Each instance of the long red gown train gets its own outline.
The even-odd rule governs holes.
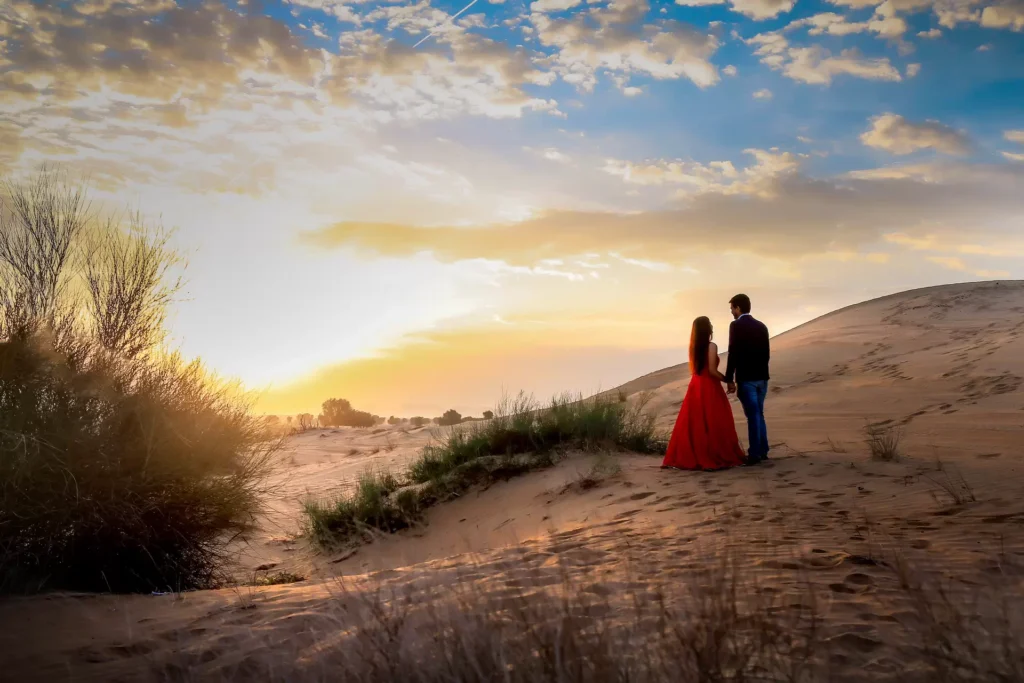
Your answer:
[[[711,377],[706,370],[696,375],[692,376],[675,425],[662,466],[693,470],[715,470],[741,465],[745,462],[745,455],[739,443],[731,407],[721,382]]]

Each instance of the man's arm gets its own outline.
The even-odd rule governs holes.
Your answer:
[[[727,367],[725,375],[725,382],[731,385],[734,381],[736,358],[735,351],[737,347],[737,326],[735,320],[730,324],[729,333],[729,341],[727,357]]]

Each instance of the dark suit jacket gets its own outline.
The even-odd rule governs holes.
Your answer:
[[[725,374],[726,382],[769,380],[769,362],[770,356],[769,333],[765,325],[748,314],[735,320],[730,324],[727,369]]]

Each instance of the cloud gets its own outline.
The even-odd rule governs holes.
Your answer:
[[[935,172],[927,182],[909,174],[903,177],[811,179],[794,172],[776,174],[765,181],[772,191],[753,194],[712,190],[700,192],[665,210],[630,213],[548,211],[523,222],[492,225],[486,228],[422,227],[407,225],[345,222],[302,235],[302,242],[318,248],[348,248],[386,256],[406,256],[428,251],[444,262],[481,258],[505,261],[513,265],[532,266],[544,260],[613,252],[627,258],[677,264],[693,261],[695,254],[723,251],[753,253],[766,258],[788,259],[829,252],[855,250],[892,232],[962,235],[967,229],[978,235],[980,226],[990,226],[996,236],[1012,230],[1024,205],[1024,168],[953,166]]]
[[[982,10],[980,22],[983,27],[1009,29],[1016,32],[1024,31],[1024,1],[1018,0],[1011,2],[987,6]]]
[[[540,149],[528,147],[524,147],[524,150],[532,153],[546,160],[566,164],[571,163],[572,159],[568,155],[557,149],[552,147],[544,148]]]
[[[917,76],[920,72],[921,68],[921,64],[917,63],[912,63],[907,65],[906,70],[906,74],[907,78],[913,78]]]
[[[732,10],[745,15],[756,20],[763,20],[775,17],[782,13],[791,11],[797,0],[728,0]],[[704,6],[726,4],[727,0],[674,0],[677,5],[688,6]]]
[[[583,2],[583,0],[537,0],[530,5],[531,11],[540,13],[565,11],[574,8]]]
[[[920,31],[917,35],[922,38],[929,39],[936,39],[942,36],[943,34],[941,30],[937,28],[933,28],[926,31]]]
[[[608,159],[603,169],[607,173],[620,177],[627,183],[642,185],[685,185],[700,193],[717,193],[726,195],[773,196],[779,178],[796,173],[801,159],[792,153],[754,149],[749,149],[744,151],[754,158],[754,162],[740,171],[729,161],[714,161],[707,164],[679,160],[669,161],[659,160],[637,163]]]
[[[727,65],[729,66],[724,67],[722,71],[725,75],[732,77],[737,75],[738,71],[736,67],[732,65]]]
[[[1004,132],[1004,138],[1011,142],[1024,144],[1024,130],[1008,130]],[[1004,158],[1014,162],[1024,162],[1024,153],[1005,151],[1000,152]]]
[[[930,9],[937,18],[940,26],[953,30],[959,23],[974,23],[986,28],[1024,31],[1024,2],[1020,0],[1005,0],[986,5],[982,0],[886,0],[879,4],[878,0],[829,0],[832,4],[857,9],[878,6],[878,11],[893,17],[899,12],[912,13]],[[919,37],[930,38],[938,38],[942,32],[937,29],[919,32]]]
[[[960,257],[938,256],[926,257],[928,261],[952,270],[962,272],[966,272],[977,277],[990,278],[1004,278],[1009,276],[1008,271],[981,270],[971,269]]]
[[[261,14],[235,11],[217,1],[179,6],[170,1],[106,3],[98,1],[54,4],[7,0],[4,10],[5,37],[0,43],[0,89],[7,98],[12,94],[30,97],[43,96],[65,101],[75,98],[80,91],[108,89],[122,94],[166,100],[172,97],[187,97],[203,102],[218,102],[226,87],[241,83],[250,71],[297,80],[310,80],[324,64],[319,52],[308,47],[286,25]]]
[[[831,52],[818,45],[807,47],[792,47],[780,32],[769,32],[753,36],[744,42],[758,46],[755,52],[764,64],[775,70],[781,71],[791,79],[811,84],[829,85],[835,76],[847,75],[870,80],[901,81],[902,77],[887,58],[865,58],[856,50],[845,50],[835,57]]]
[[[859,138],[867,146],[885,150],[898,155],[905,155],[924,149],[931,149],[952,155],[964,155],[970,152],[971,144],[965,133],[955,130],[936,121],[912,122],[897,114],[885,113],[872,119],[872,127]]]
[[[808,34],[814,36],[829,34],[841,36],[859,33],[872,32],[884,38],[898,39],[907,31],[907,24],[903,19],[893,15],[887,15],[877,14],[868,21],[858,22],[850,22],[842,15],[834,13],[820,13],[806,18],[794,21],[787,25],[784,30],[789,31],[809,27]]]
[[[769,100],[773,98],[773,93],[768,89],[761,89],[754,92],[752,96],[754,99]]]
[[[542,12],[534,12],[530,17],[541,45],[555,50],[549,61],[553,70],[565,81],[584,91],[591,91],[596,83],[598,70],[604,70],[618,75],[641,74],[660,80],[688,79],[701,88],[713,85],[719,81],[718,71],[709,59],[718,49],[719,41],[714,35],[702,32],[687,24],[670,20],[661,20],[655,23],[643,23],[650,8],[648,0],[613,0],[607,6],[590,6],[567,17],[552,17]]]

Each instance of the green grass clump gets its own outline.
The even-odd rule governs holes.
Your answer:
[[[271,573],[263,575],[256,575],[250,585],[260,587],[283,585],[305,581],[306,577],[292,572],[284,571]]]
[[[552,466],[562,452],[619,449],[642,453],[662,452],[666,443],[655,434],[653,417],[646,412],[646,400],[641,399],[632,405],[599,397],[587,398],[566,394],[555,398],[543,409],[531,397],[521,394],[515,398],[503,400],[490,421],[465,424],[444,432],[438,443],[425,447],[419,458],[412,462],[401,481],[390,473],[364,473],[354,492],[329,501],[309,500],[304,506],[308,536],[317,544],[327,546],[343,541],[364,537],[373,530],[395,532],[416,523],[428,507],[461,495],[468,488],[510,478],[532,470]]]
[[[360,477],[354,493],[337,497],[331,500],[309,500],[304,503],[307,533],[319,545],[329,545],[335,540],[356,535],[369,527],[389,532],[397,531],[409,526],[416,516],[415,505],[408,495],[391,496],[401,487],[398,479],[389,472],[377,471],[366,471]]]

